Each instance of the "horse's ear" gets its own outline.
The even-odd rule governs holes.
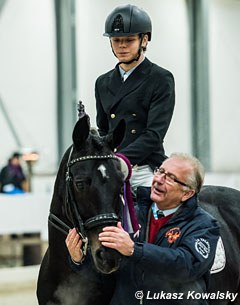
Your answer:
[[[88,137],[90,129],[90,121],[88,115],[86,115],[79,119],[75,125],[72,135],[73,142],[76,148],[79,149],[83,146],[85,142]]]
[[[114,151],[114,149],[118,148],[121,143],[123,139],[125,134],[126,126],[125,120],[121,119],[123,120],[120,120],[117,126],[113,131],[112,133],[106,136],[106,140],[105,140],[111,149]]]

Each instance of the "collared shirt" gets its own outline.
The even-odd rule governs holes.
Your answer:
[[[158,219],[157,212],[159,210],[165,215],[163,216],[167,216],[176,212],[178,209],[180,205],[178,207],[170,209],[165,210],[161,210],[157,207],[156,203],[153,203],[152,205],[152,209],[153,215],[155,219]]]
[[[119,64],[119,70],[121,77],[121,78],[123,81],[124,82],[131,74],[144,60],[145,58],[144,56],[143,59],[135,66],[128,71],[124,71],[120,66]]]

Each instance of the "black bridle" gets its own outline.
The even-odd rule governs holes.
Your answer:
[[[97,226],[111,224],[115,224],[119,221],[119,217],[114,213],[109,213],[99,214],[84,221],[83,221],[78,209],[78,207],[73,194],[73,186],[72,188],[73,179],[70,171],[70,167],[74,164],[78,162],[95,159],[99,160],[102,159],[113,159],[118,160],[118,157],[112,154],[104,155],[89,155],[76,158],[71,160],[73,149],[73,145],[70,151],[68,160],[67,164],[66,179],[66,205],[67,209],[69,209],[71,216],[70,215],[72,225],[77,228],[79,234],[81,238],[83,243],[82,250],[84,256],[86,256],[88,246],[88,242],[87,231]],[[48,220],[51,225],[63,233],[67,235],[69,233],[70,227],[54,214],[50,211]]]

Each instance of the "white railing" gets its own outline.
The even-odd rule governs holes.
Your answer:
[[[28,194],[12,195],[8,195],[0,194],[0,235],[11,234],[37,233],[41,234],[41,240],[47,240],[47,225],[49,209],[52,195],[47,193],[41,194],[30,193]]]

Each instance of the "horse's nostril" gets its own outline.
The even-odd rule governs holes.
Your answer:
[[[108,274],[115,271],[119,268],[120,264],[120,259],[121,257],[119,253],[115,250],[107,248],[101,247],[95,251],[95,252],[93,256],[94,259],[96,264],[95,264],[97,269],[103,273]]]
[[[96,251],[96,256],[97,258],[102,260],[104,257],[104,251],[101,249],[100,249]]]

